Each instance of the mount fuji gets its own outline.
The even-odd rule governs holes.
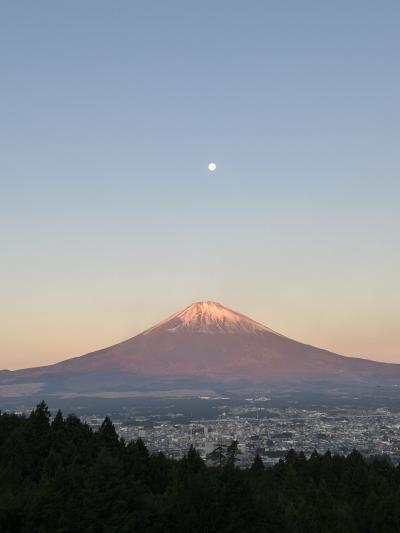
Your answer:
[[[355,384],[370,385],[391,384],[397,386],[400,382],[400,365],[343,356],[290,339],[251,319],[216,302],[196,302],[136,336],[113,346],[51,365],[15,371],[0,371],[0,396],[39,394],[76,395],[107,395],[116,391],[120,394],[165,393],[169,391],[232,390],[248,390],[266,385],[284,384],[297,386],[317,383],[343,385]]]

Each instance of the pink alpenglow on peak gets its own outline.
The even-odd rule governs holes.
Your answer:
[[[228,390],[237,391],[246,388],[293,384],[307,390],[312,383],[324,388],[330,383],[335,389],[345,384],[359,384],[373,386],[384,384],[398,386],[400,382],[400,365],[376,362],[364,359],[344,356],[290,339],[241,314],[211,300],[194,303],[147,330],[118,344],[49,366],[4,373],[0,372],[0,394],[11,394],[25,394],[29,385],[31,391],[54,394],[56,384],[58,394],[89,394],[111,391],[175,391],[188,386],[192,390]]]
[[[200,332],[210,334],[222,333],[229,334],[266,332],[275,333],[274,331],[242,314],[228,308],[217,302],[209,301],[200,301],[192,304],[149,329],[142,334],[146,335],[158,331],[178,332],[189,331]]]

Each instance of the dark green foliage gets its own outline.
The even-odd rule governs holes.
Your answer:
[[[272,468],[265,468],[258,453],[249,469],[241,469],[237,466],[238,446],[236,441],[227,447],[220,445],[210,457],[215,466],[208,468],[194,447],[179,461],[167,459],[163,454],[150,454],[141,440],[127,444],[119,438],[110,419],[106,418],[99,431],[94,432],[73,415],[64,418],[59,411],[52,421],[47,406],[43,402],[27,417],[0,413],[0,533],[253,533],[394,533],[400,531],[400,469],[386,460],[374,459],[367,461],[355,450],[347,457],[315,453],[307,460],[303,454],[291,450],[284,460]]]
[[[238,449],[238,443],[235,439],[227,448],[226,457],[226,461],[225,468],[229,469],[233,469],[238,459],[238,454],[240,453]]]
[[[216,466],[222,467],[225,463],[226,459],[226,447],[220,444],[214,448],[214,450],[207,455],[207,460],[211,462]]]
[[[262,460],[261,457],[258,452],[257,452],[250,469],[252,473],[257,474],[262,474],[265,468]]]

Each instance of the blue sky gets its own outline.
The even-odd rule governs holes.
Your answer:
[[[290,336],[344,353],[400,362],[399,202],[400,74],[400,3],[392,1],[300,2],[176,1],[164,2],[49,2],[3,2],[0,7],[0,235],[1,241],[0,366],[14,368],[54,361],[122,340],[196,300],[216,299]],[[219,165],[213,174],[206,169],[209,160]]]

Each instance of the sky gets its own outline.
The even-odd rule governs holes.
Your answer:
[[[396,1],[340,0],[333,2],[285,0],[119,1],[2,1],[0,7],[0,368],[13,369],[50,363],[107,346],[132,336],[197,300],[216,300],[292,338],[347,355],[400,362],[400,31],[400,3]],[[207,171],[210,160],[218,164],[215,172]]]

